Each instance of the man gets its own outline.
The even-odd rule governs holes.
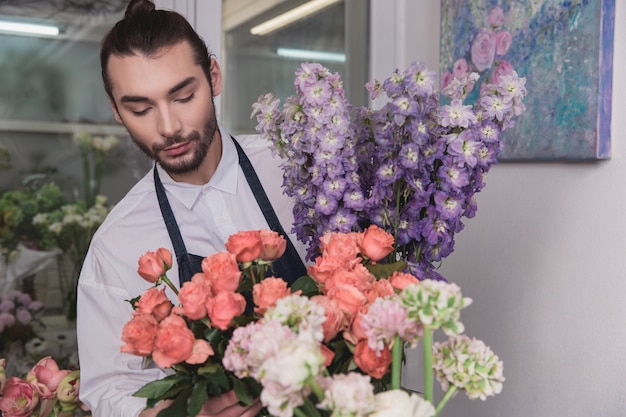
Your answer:
[[[184,18],[176,13],[156,9],[150,0],[131,0],[124,17],[104,39],[101,51],[102,78],[116,120],[125,126],[137,146],[156,162],[155,168],[139,181],[115,207],[94,236],[83,266],[78,286],[78,314],[77,327],[81,375],[81,398],[92,410],[94,417],[152,416],[167,404],[144,410],[145,400],[131,395],[146,383],[166,376],[163,370],[153,367],[144,370],[142,358],[120,352],[122,328],[131,317],[132,309],[127,301],[147,290],[148,284],[136,273],[139,256],[160,247],[172,248],[177,258],[167,276],[179,285],[199,270],[199,259],[224,249],[228,236],[242,230],[273,228],[285,230],[290,230],[293,219],[291,213],[292,203],[281,191],[282,174],[276,161],[272,161],[268,145],[255,136],[235,140],[217,124],[213,99],[222,91],[222,79],[219,65],[208,53],[205,45]],[[241,408],[232,392],[209,401],[202,410],[202,416],[251,417],[259,411],[259,404]],[[292,279],[305,273],[301,246],[298,253],[291,247],[283,258],[276,275]]]

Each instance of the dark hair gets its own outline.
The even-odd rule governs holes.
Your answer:
[[[108,76],[107,67],[110,55],[129,56],[139,54],[151,56],[164,47],[172,46],[184,41],[188,41],[195,55],[195,62],[201,66],[211,86],[210,65],[210,57],[206,44],[183,16],[173,11],[157,10],[153,2],[149,0],[131,0],[127,8],[123,19],[117,22],[103,40],[100,53],[100,59],[103,82],[106,93],[113,99],[111,82]]]

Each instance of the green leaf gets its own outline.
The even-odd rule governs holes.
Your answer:
[[[293,283],[290,287],[293,293],[297,291],[301,291],[304,296],[310,297],[321,293],[318,286],[317,282],[310,276],[306,275],[299,278]]]
[[[157,415],[157,417],[174,417],[187,416],[187,401],[192,390],[187,390],[177,397],[174,400],[171,405],[164,409],[160,411]],[[187,417],[195,417],[195,415],[190,415]]]
[[[162,399],[164,394],[177,384],[184,382],[184,378],[177,374],[163,378],[159,380],[153,381],[145,385],[133,394],[133,396],[146,398],[153,399]]]
[[[194,383],[187,407],[187,415],[190,417],[196,416],[200,411],[208,399],[207,386],[207,380],[201,379]]]
[[[237,378],[234,375],[230,378],[233,384],[233,388],[237,397],[243,404],[248,405],[252,404],[254,398],[250,395],[249,390],[245,383],[241,379]]]
[[[368,270],[378,279],[384,278],[388,277],[395,272],[400,271],[404,271],[407,267],[407,261],[396,261],[398,262],[387,263],[383,263],[369,264],[365,265]]]
[[[217,363],[207,363],[207,364],[201,367],[197,370],[198,375],[207,375],[214,374],[218,372],[222,369],[223,369],[221,365]]]

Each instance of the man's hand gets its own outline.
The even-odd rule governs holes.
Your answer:
[[[251,406],[243,407],[239,405],[239,401],[234,391],[230,391],[218,397],[211,397],[203,407],[197,417],[255,417],[262,407],[260,401],[256,400]],[[147,409],[141,412],[139,417],[154,417],[163,409],[171,404],[172,400],[165,400],[160,402],[153,408]]]

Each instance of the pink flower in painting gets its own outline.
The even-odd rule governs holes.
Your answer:
[[[487,18],[487,21],[489,25],[495,28],[499,28],[500,27],[504,24],[505,18],[503,9],[498,6],[492,8]]]
[[[441,83],[441,88],[442,90],[446,88],[452,81],[454,78],[453,74],[449,71],[447,70],[442,74]]]
[[[452,75],[457,78],[461,79],[469,74],[469,67],[467,62],[464,58],[460,58],[454,63],[453,68]]]
[[[501,30],[496,33],[496,55],[502,55],[506,54],[509,50],[511,46],[512,42],[512,36],[510,32],[506,30]]]
[[[491,67],[495,58],[496,38],[494,31],[490,29],[482,28],[476,36],[471,47],[471,58],[472,62],[478,71],[481,72]]]
[[[510,75],[513,71],[513,67],[512,66],[508,61],[504,60],[501,60],[496,66],[493,73],[493,79],[494,83],[498,83],[501,77],[506,75]]]

